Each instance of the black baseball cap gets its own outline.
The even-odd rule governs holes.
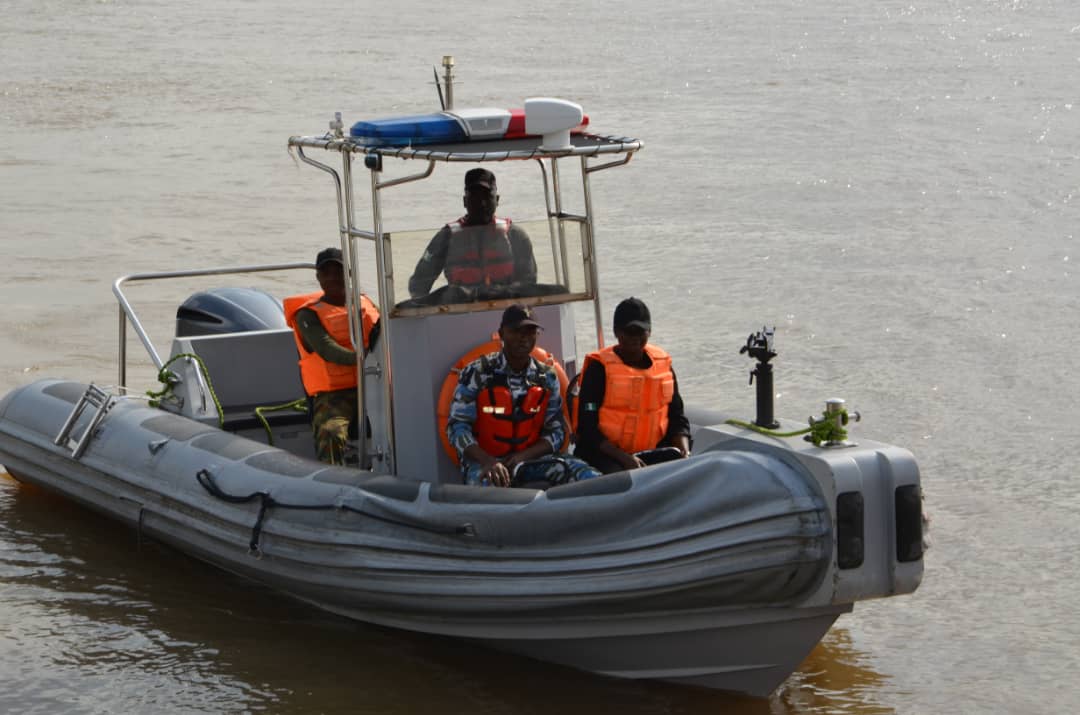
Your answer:
[[[489,170],[482,168],[475,168],[466,172],[464,182],[466,190],[475,185],[482,186],[492,191],[496,190],[496,179],[494,174]]]
[[[319,252],[316,259],[316,269],[321,268],[325,264],[329,262],[336,262],[344,266],[343,256],[340,248],[332,247],[328,247]]]
[[[530,308],[520,304],[513,304],[504,311],[499,328],[506,327],[514,329],[528,326],[541,327],[539,323],[534,320],[533,312]]]
[[[636,327],[644,330],[651,331],[651,316],[648,308],[643,301],[634,297],[626,299],[619,303],[615,310],[614,317],[614,329],[624,329],[630,327]]]

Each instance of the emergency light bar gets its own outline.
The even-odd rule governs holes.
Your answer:
[[[357,122],[350,128],[350,137],[363,145],[393,147],[506,139],[517,139],[529,136],[543,136],[543,149],[556,150],[569,147],[570,133],[581,133],[590,121],[579,105],[565,100],[549,98],[532,98],[525,101],[524,109],[476,108]]]

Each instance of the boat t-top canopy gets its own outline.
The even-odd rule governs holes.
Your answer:
[[[316,148],[375,156],[425,160],[474,162],[563,158],[571,156],[596,156],[606,154],[625,154],[625,160],[642,145],[636,139],[585,133],[590,120],[578,104],[558,98],[537,97],[525,100],[523,109],[480,108],[459,110],[446,109],[442,112],[355,122],[346,137],[340,112],[330,124],[330,131],[324,138],[292,137],[290,146]]]
[[[568,157],[596,157],[621,154],[626,156],[620,163],[626,163],[632,154],[642,148],[642,142],[634,138],[588,134],[576,134],[571,137],[569,147],[554,149],[542,148],[543,137],[532,136],[479,142],[466,142],[396,147],[367,144],[350,137],[335,136],[332,132],[320,137],[296,136],[289,138],[289,146],[324,150],[355,154],[446,162],[498,162],[512,160],[558,159]]]
[[[598,286],[590,176],[595,172],[627,164],[643,144],[635,138],[586,132],[589,122],[580,105],[559,98],[527,98],[522,109],[468,109],[354,122],[347,130],[339,112],[323,136],[292,136],[287,144],[300,160],[331,175],[335,186],[353,346],[363,346],[359,335],[360,267],[370,268],[370,261],[359,260],[357,241],[373,241],[379,306],[387,323],[375,348],[381,355],[366,369],[381,373],[384,365],[416,382],[423,366],[403,366],[416,346],[439,334],[439,344],[446,346],[446,331],[455,332],[469,314],[497,311],[517,302],[538,307],[592,301],[598,348],[604,346],[603,325]],[[484,163],[536,161],[542,177],[544,217],[531,221],[496,219],[489,225],[465,224],[464,219],[434,226],[389,232],[384,225],[383,192],[433,175],[437,162]],[[357,226],[353,163],[359,157],[370,174],[370,229]],[[476,268],[453,270],[433,258],[438,237],[455,236],[443,251],[475,256]],[[560,178],[560,159],[579,164],[581,199],[571,206],[562,199],[567,182]],[[426,161],[422,171],[396,176],[382,173],[386,158]],[[396,416],[386,421],[384,466],[394,462]],[[335,151],[340,157],[340,171],[307,155],[309,150]],[[390,379],[382,380],[382,403],[399,411]],[[456,279],[465,269],[483,275],[479,283]],[[573,315],[569,313],[561,330],[573,341]],[[361,386],[359,425],[364,423],[368,404]],[[397,355],[394,343],[404,339],[402,355]],[[489,315],[469,325],[491,324]],[[514,261],[512,273],[505,265],[509,254]],[[539,240],[547,234],[550,250]],[[461,318],[444,323],[451,314]]]
[[[594,172],[626,164],[643,145],[635,138],[586,132],[590,120],[579,105],[559,98],[534,98],[525,100],[524,109],[468,109],[355,122],[347,132],[339,112],[330,124],[330,131],[321,136],[292,136],[288,143],[301,160],[328,173],[335,181],[343,252],[354,278],[356,265],[352,244],[353,238],[375,241],[379,303],[391,318],[489,310],[517,301],[535,305],[587,300],[596,302],[598,342],[603,343],[593,242],[593,221],[589,177]],[[421,229],[414,238],[397,232],[392,238],[384,229],[381,195],[385,189],[430,177],[437,162],[479,163],[532,160],[540,165],[547,225],[541,227],[550,237],[552,261],[537,257],[538,273],[535,282],[508,290],[456,291],[419,297],[395,281],[393,266],[417,260],[423,251],[408,245],[431,236],[431,229]],[[371,175],[371,231],[356,226],[352,160],[359,155]],[[559,171],[559,159],[579,159],[584,212],[574,213],[565,210]],[[426,161],[428,165],[423,172],[396,177],[382,177],[384,158]],[[341,172],[312,158],[304,151],[312,149],[336,152],[342,156]]]

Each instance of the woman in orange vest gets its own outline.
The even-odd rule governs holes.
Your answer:
[[[357,355],[350,337],[342,252],[337,248],[328,248],[318,253],[316,260],[316,277],[322,290],[314,293],[284,298],[286,323],[293,328],[299,355],[301,378],[306,392],[312,399],[312,425],[315,437],[317,457],[322,461],[334,464],[343,464],[349,425],[357,417]],[[378,336],[379,311],[366,295],[361,295],[362,330],[365,352]]]
[[[669,355],[659,347],[647,343],[651,333],[651,316],[645,303],[636,298],[627,298],[616,307],[613,323],[617,344],[587,355],[584,362],[577,405],[576,442],[575,454],[606,474],[690,455],[690,430]]]

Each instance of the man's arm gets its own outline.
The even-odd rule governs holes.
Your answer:
[[[526,231],[518,226],[511,224],[508,235],[514,262],[514,270],[513,279],[514,283],[535,284],[537,280],[537,268],[534,256],[532,242]]]
[[[552,368],[545,372],[546,384],[550,394],[545,415],[545,420],[541,435],[550,444],[552,453],[558,452],[565,442],[567,426],[563,418],[563,404],[558,376]]]
[[[674,382],[674,390],[671,403],[668,408],[668,428],[662,443],[677,447],[683,452],[684,456],[688,456],[690,449],[690,425],[684,411],[684,404],[678,389],[678,384],[673,370],[672,375]]]
[[[477,368],[470,363],[462,372],[451,402],[446,432],[448,440],[457,452],[460,460],[466,458],[466,451],[469,447],[474,445],[479,448],[473,432],[473,425],[477,417],[476,402],[476,397],[478,393],[477,380]]]
[[[595,360],[590,360],[582,376],[580,383],[576,407],[578,411],[577,422],[576,440],[578,445],[585,445],[585,449],[597,449],[602,442],[606,440],[599,428],[599,422],[598,411],[603,402],[606,384],[606,372],[603,364]]]
[[[305,346],[328,362],[345,365],[355,365],[357,361],[356,351],[340,344],[330,336],[314,311],[303,307],[296,314],[296,326]]]
[[[408,284],[409,293],[412,298],[417,298],[428,294],[433,284],[445,267],[446,258],[451,234],[449,226],[444,226],[430,241],[424,253],[418,261]]]

